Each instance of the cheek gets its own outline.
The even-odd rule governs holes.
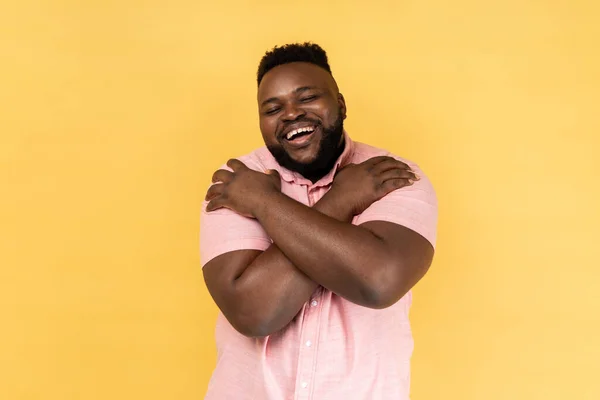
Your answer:
[[[259,120],[259,126],[264,140],[269,143],[271,142],[275,142],[276,140],[276,125],[277,124],[272,121],[264,119]]]
[[[332,128],[336,122],[337,120],[338,113],[334,111],[330,111],[332,112],[328,112],[324,117],[324,120],[328,128]]]
[[[316,112],[320,117],[325,124],[330,127],[336,122],[338,115],[339,111],[339,107],[337,103],[328,103],[322,106]]]

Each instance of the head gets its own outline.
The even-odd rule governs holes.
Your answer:
[[[258,100],[260,127],[265,144],[281,166],[299,173],[314,182],[329,172],[343,151],[343,121],[346,117],[346,108],[345,101],[332,75],[325,50],[315,44],[305,43],[303,44],[291,44],[275,48],[265,54],[260,63],[257,76],[258,80]]]

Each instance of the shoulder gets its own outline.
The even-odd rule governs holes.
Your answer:
[[[359,163],[371,158],[381,156],[386,156],[391,157],[404,162],[408,164],[414,164],[409,160],[392,153],[385,149],[380,148],[359,142],[354,142],[353,161],[355,163]]]
[[[377,156],[389,156],[405,163],[413,170],[420,179],[409,186],[393,191],[374,203],[360,215],[356,217],[355,223],[359,225],[370,221],[385,221],[394,223],[410,229],[424,237],[435,247],[437,232],[438,206],[436,194],[430,180],[415,162],[396,155],[388,151],[371,146],[357,143],[352,163],[358,163]]]
[[[374,157],[385,156],[393,158],[406,164],[414,171],[418,173],[421,178],[425,178],[428,182],[429,181],[420,167],[417,163],[409,159],[396,155],[385,149],[378,148],[370,145],[358,142],[354,142],[354,150],[352,160],[352,162],[356,164],[361,163],[369,159]]]
[[[239,156],[230,157],[240,161],[246,165],[249,168],[256,171],[265,172],[270,169],[273,169],[272,163],[273,163],[271,154],[266,147],[261,147],[249,153]],[[224,160],[223,164],[218,168],[232,171],[226,164],[227,160]]]

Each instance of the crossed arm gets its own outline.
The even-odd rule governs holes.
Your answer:
[[[248,336],[266,336],[281,329],[291,321],[319,285],[324,287],[354,303],[371,308],[382,308],[394,304],[426,273],[433,256],[433,248],[428,240],[410,229],[390,222],[370,221],[358,226],[351,224],[355,211],[343,194],[349,192],[331,190],[312,208],[303,205],[274,190],[262,190],[264,194],[251,213],[274,243],[265,251],[242,250],[225,253],[208,262],[203,268],[206,284],[213,298],[231,324],[240,332]],[[239,186],[235,192],[244,192]]]

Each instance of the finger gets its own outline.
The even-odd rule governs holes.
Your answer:
[[[247,168],[245,164],[242,162],[236,159],[231,159],[227,162],[227,166],[229,166],[234,172],[237,171]]]
[[[398,169],[411,170],[409,166],[405,163],[396,159],[390,158],[379,163],[373,167],[373,172],[377,174],[381,174],[391,169]]]
[[[267,170],[266,173],[268,175],[272,175],[278,177],[276,178],[280,178],[280,175],[278,171],[273,169],[269,169],[271,170]]]
[[[218,196],[222,194],[224,189],[224,185],[222,184],[215,184],[210,187],[207,192],[205,197],[205,201],[209,201]]]
[[[377,157],[373,157],[363,162],[362,164],[364,164],[372,166],[376,165],[384,161],[390,160],[394,160],[394,159],[388,156],[375,156]]]
[[[404,179],[411,180],[411,183],[419,179],[414,172],[410,170],[399,168],[394,168],[386,171],[379,175],[378,178],[380,182],[384,182],[391,179]]]
[[[380,185],[380,187],[384,194],[382,195],[385,195],[395,190],[408,186],[409,186],[413,183],[410,180],[406,179],[397,178],[395,179],[390,179],[384,182]]]
[[[226,203],[224,198],[222,196],[218,196],[209,202],[206,207],[206,211],[209,212],[214,211],[221,208],[224,208]]]
[[[226,170],[220,169],[215,172],[212,177],[212,182],[215,183],[220,182],[227,183],[231,181],[234,175],[232,172]]]

